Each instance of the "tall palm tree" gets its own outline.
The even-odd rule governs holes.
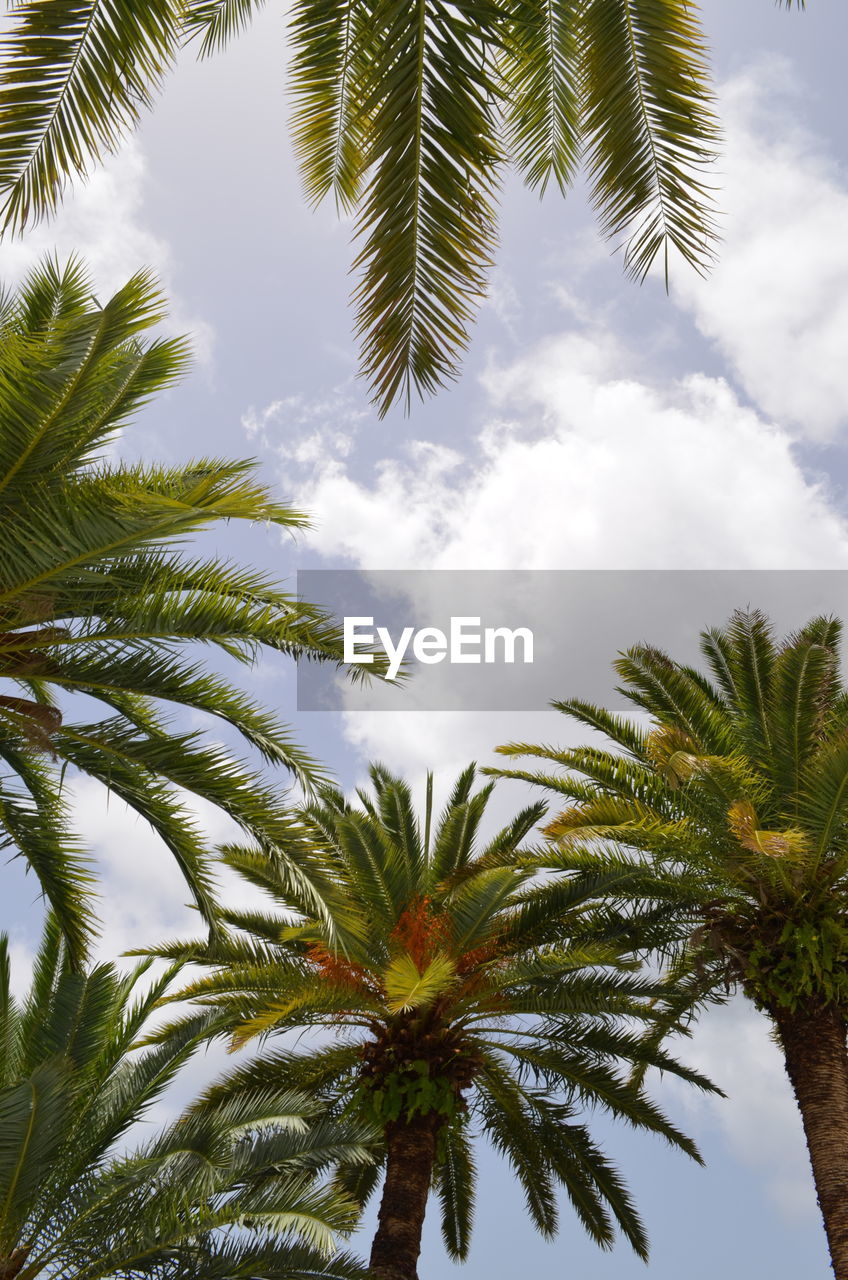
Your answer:
[[[66,932],[74,961],[83,955],[91,923],[87,866],[69,830],[61,778],[68,764],[99,780],[149,822],[176,858],[202,911],[211,920],[215,907],[203,835],[178,796],[183,790],[218,805],[259,842],[279,843],[289,826],[275,793],[256,769],[240,762],[198,730],[184,731],[162,717],[160,703],[210,714],[232,727],[260,757],[308,782],[322,776],[309,757],[294,744],[287,729],[198,657],[201,644],[248,662],[262,648],[290,655],[336,659],[342,650],[334,625],[253,570],[180,548],[190,534],[234,518],[298,529],[304,517],[275,501],[246,464],[207,459],[168,469],[108,463],[104,457],[117,432],[139,406],[175,380],[187,362],[184,342],[142,336],[161,317],[161,300],[147,275],[136,276],[102,307],[92,300],[90,285],[80,265],[48,263],[30,276],[18,294],[0,299],[0,678],[0,840],[27,860]]]
[[[570,935],[570,916],[579,926],[582,904],[561,887],[536,886],[532,864],[521,861],[520,846],[545,808],[534,804],[486,842],[479,838],[492,785],[474,791],[474,766],[462,772],[440,817],[433,823],[431,782],[421,830],[407,785],[380,766],[371,766],[372,794],[361,790],[355,806],[330,789],[300,812],[305,832],[326,860],[328,874],[346,894],[347,910],[332,932],[280,881],[273,863],[248,851],[228,850],[227,863],[276,900],[278,912],[224,913],[241,933],[208,949],[190,943],[167,945],[158,953],[212,963],[215,968],[176,996],[205,1004],[238,1046],[257,1036],[297,1031],[315,1034],[257,1058],[234,1077],[255,1087],[282,1080],[324,1100],[330,1113],[375,1121],[383,1133],[385,1176],[370,1263],[372,1276],[385,1280],[415,1280],[426,1204],[434,1186],[441,1202],[443,1240],[454,1259],[466,1258],[474,1209],[475,1141],[484,1136],[510,1161],[536,1227],[548,1237],[557,1230],[557,1190],[563,1186],[584,1228],[602,1247],[612,1245],[616,1225],[641,1257],[648,1251],[644,1228],[617,1171],[595,1142],[581,1110],[595,1106],[644,1129],[655,1131],[697,1158],[694,1147],[625,1076],[622,1065],[659,1065],[706,1087],[710,1086],[632,1030],[652,1018],[646,1001],[655,988],[609,947],[584,945]],[[357,1172],[350,1182],[361,1198],[371,1192],[377,1169]]]
[[[611,739],[613,750],[590,747],[560,750],[517,743],[499,749],[507,755],[540,758],[546,766],[496,772],[539,783],[570,803],[546,830],[556,848],[547,863],[568,876],[568,883],[620,913],[634,946],[661,946],[675,958],[670,976],[676,1012],[735,986],[772,1021],[800,1111],[835,1275],[848,1280],[848,697],[840,675],[840,622],[819,617],[780,644],[763,613],[735,613],[726,628],[703,632],[702,645],[708,676],[647,645],[629,650],[616,664],[624,694],[649,720],[634,724],[581,700],[556,703],[558,709]]]
[[[323,1275],[338,1280],[362,1280],[365,1272],[350,1257],[336,1252],[336,1234],[349,1231],[356,1219],[356,1204],[322,1175],[344,1159],[348,1165],[369,1159],[362,1132],[318,1118],[316,1106],[300,1094],[266,1084],[260,1090],[222,1081],[136,1150],[127,1152],[128,1136],[200,1044],[203,1016],[187,1021],[178,1034],[152,1048],[135,1048],[174,972],[153,980],[146,961],[127,976],[104,964],[85,974],[70,970],[56,919],[50,919],[38,954],[30,992],[21,1003],[12,996],[7,938],[0,939],[0,1274],[7,1280],[141,1280],[302,1280]]]
[[[712,260],[715,236],[709,169],[716,155],[717,137],[705,44],[692,0],[457,0],[296,0],[290,19],[292,127],[307,196],[314,203],[331,194],[341,208],[356,212],[356,324],[363,366],[381,411],[414,388],[426,394],[455,375],[496,246],[496,195],[510,164],[540,193],[552,182],[565,193],[582,167],[605,235],[625,244],[624,265],[637,279],[645,276],[657,254],[673,248],[702,272]],[[18,0],[0,64],[0,195],[6,227],[16,229],[56,208],[69,176],[86,173],[95,159],[138,122],[183,43],[197,39],[201,56],[216,51],[250,22],[258,0]]]

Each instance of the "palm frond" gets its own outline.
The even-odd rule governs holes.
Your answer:
[[[173,968],[148,984],[147,962],[125,977],[106,964],[84,974],[68,969],[60,931],[54,922],[47,930],[29,997],[4,1025],[3,1055],[8,1069],[0,1088],[0,1237],[4,1258],[25,1250],[29,1274],[72,1274],[83,1280],[101,1280],[127,1274],[158,1280],[164,1275],[256,1278],[304,1275],[364,1276],[354,1261],[335,1252],[337,1238],[355,1225],[359,1205],[334,1182],[336,1169],[368,1166],[373,1133],[367,1126],[333,1121],[314,1100],[271,1079],[221,1078],[160,1133],[129,1153],[124,1138],[199,1046],[207,1030],[205,1014],[194,1012],[144,1050],[129,1042],[147,1029],[158,1001],[174,975]]]
[[[200,39],[199,57],[204,58],[220,50],[249,26],[255,12],[263,6],[265,0],[187,0],[182,9],[182,17],[185,34],[189,40]]]
[[[471,1145],[464,1121],[457,1120],[447,1128],[443,1140],[443,1147],[437,1169],[436,1188],[441,1206],[442,1216],[441,1220],[443,1241],[451,1259],[460,1262],[467,1259],[474,1216],[476,1173]]]
[[[69,175],[86,175],[94,161],[113,149],[151,103],[161,79],[173,60],[180,34],[180,9],[168,0],[154,0],[142,6],[123,0],[30,0],[14,7],[14,24],[3,41],[0,80],[0,195],[5,228],[21,229],[30,222],[56,210]]]
[[[665,909],[659,899],[643,909],[638,893],[643,881],[662,883],[663,870],[645,857],[642,864],[613,862],[595,877],[620,886],[620,904],[596,912],[590,880],[573,851],[524,850],[522,843],[545,809],[540,803],[524,808],[482,848],[477,847],[493,785],[474,791],[475,769],[463,770],[436,825],[429,858],[419,830],[431,827],[432,783],[428,781],[423,825],[415,819],[409,789],[384,766],[373,766],[370,789],[351,802],[335,789],[322,789],[296,816],[312,834],[320,871],[336,888],[324,898],[337,932],[290,896],[266,852],[229,857],[231,867],[270,894],[278,912],[227,912],[227,919],[245,935],[196,952],[184,944],[158,951],[212,966],[172,999],[197,1001],[214,1012],[208,1034],[230,1033],[236,1046],[253,1037],[300,1033],[297,1049],[275,1050],[243,1067],[228,1083],[229,1097],[262,1097],[280,1086],[309,1092],[333,1118],[358,1118],[378,1127],[372,1153],[391,1170],[405,1126],[421,1125],[436,1140],[432,1177],[443,1208],[443,1235],[453,1257],[466,1256],[473,1217],[473,1138],[487,1138],[511,1161],[535,1225],[547,1235],[558,1228],[557,1189],[563,1183],[590,1235],[606,1247],[614,1241],[616,1223],[638,1253],[645,1253],[644,1233],[623,1182],[575,1118],[580,1110],[602,1108],[622,1121],[658,1134],[697,1159],[697,1151],[642,1090],[639,1071],[651,1066],[707,1090],[712,1084],[667,1051],[664,1040],[686,1022],[680,1010],[673,1017],[662,976],[642,971],[633,947],[645,944],[637,926]],[[374,1189],[376,1173],[341,1163],[335,1180],[361,1203]],[[574,859],[572,878],[538,877],[537,868],[557,869]],[[358,917],[358,932],[343,919],[353,911]]]
[[[581,0],[514,0],[501,65],[504,83],[503,90],[510,153],[529,186],[544,191],[552,178],[564,195],[571,183],[580,157],[580,105],[581,99],[579,27]]]
[[[122,423],[185,370],[184,342],[150,337],[148,331],[162,319],[163,299],[151,275],[140,272],[102,306],[92,296],[92,284],[80,263],[47,260],[0,307],[0,604],[0,758],[9,774],[0,781],[0,840],[34,869],[49,904],[63,922],[76,965],[84,956],[91,928],[91,873],[68,825],[58,771],[72,765],[103,782],[146,818],[177,859],[205,916],[213,924],[215,908],[207,842],[176,797],[179,790],[202,797],[229,814],[259,847],[291,850],[288,874],[303,903],[320,911],[320,894],[297,859],[310,860],[307,843],[294,833],[279,794],[257,770],[206,744],[204,734],[179,734],[162,712],[162,704],[214,715],[234,729],[266,765],[288,767],[307,789],[327,781],[314,760],[294,742],[290,730],[196,656],[202,644],[249,664],[263,651],[341,664],[341,635],[334,621],[258,573],[224,561],[183,555],[181,542],[225,519],[260,521],[290,529],[303,527],[306,517],[276,500],[249,463],[211,458],[170,467],[112,465],[103,455]],[[101,704],[101,718],[87,725],[73,722],[68,707],[79,693]],[[53,0],[37,9],[45,31],[55,10],[74,15]],[[113,10],[106,4],[92,7],[92,36]],[[103,49],[121,33],[117,15]],[[34,23],[36,6],[24,6]]]
[[[625,267],[634,278],[643,280],[656,256],[663,251],[667,278],[671,247],[703,273],[711,263],[716,232],[712,193],[704,175],[715,162],[718,137],[706,62],[706,47],[694,8],[673,0],[593,0],[583,7],[581,41],[582,121],[592,193],[605,235],[625,241]]]
[[[357,219],[358,254],[354,266],[362,275],[354,294],[363,372],[370,382],[381,416],[399,396],[409,405],[413,391],[426,394],[456,376],[458,355],[468,346],[470,321],[484,295],[495,235],[493,202],[501,161],[494,128],[496,91],[486,58],[486,42],[495,11],[480,3],[444,5],[437,0],[380,0],[374,10],[366,108],[369,118],[368,145],[364,160],[370,174]]]
[[[297,0],[290,23],[293,114],[292,124],[294,145],[299,158],[306,195],[315,204],[332,192],[341,210],[352,211],[360,197],[365,166],[367,69],[369,19],[373,20],[372,7],[352,0]]]

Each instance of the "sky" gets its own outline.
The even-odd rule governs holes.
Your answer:
[[[119,456],[172,462],[201,454],[256,457],[266,480],[314,519],[311,533],[282,541],[262,529],[228,530],[221,549],[292,579],[298,569],[793,570],[848,568],[848,160],[843,66],[848,23],[842,0],[812,0],[804,13],[779,11],[769,0],[712,0],[704,6],[726,137],[717,175],[724,233],[719,263],[707,281],[676,268],[667,297],[659,278],[635,287],[597,234],[582,191],[541,201],[514,181],[506,183],[498,264],[459,381],[432,401],[377,419],[357,374],[349,307],[350,228],[328,207],[310,212],[301,198],[285,125],[285,14],[272,4],[225,54],[199,65],[184,57],[139,133],[68,201],[54,222],[0,248],[0,279],[14,284],[43,251],[81,252],[103,296],[143,265],[155,268],[171,303],[171,329],[193,335],[197,363],[186,381],[145,410],[118,443]],[[654,1242],[650,1274],[657,1280],[705,1280],[718,1272],[824,1280],[827,1264],[797,1116],[768,1027],[752,1009],[735,1002],[706,1016],[681,1052],[725,1089],[727,1100],[697,1098],[674,1084],[659,1085],[662,1100],[701,1145],[706,1167],[596,1117],[597,1131],[630,1180]],[[508,739],[568,741],[569,726],[556,712],[297,712],[293,669],[263,662],[250,677],[252,689],[280,710],[347,788],[361,780],[368,759],[381,758],[420,787],[428,767],[442,788],[467,761],[491,762],[495,745]],[[179,874],[143,826],[88,782],[73,781],[77,819],[103,869],[103,954],[111,956],[190,925]],[[589,1244],[566,1208],[555,1243],[535,1237],[509,1171],[490,1152],[484,1156],[475,1239],[463,1274],[470,1280],[531,1270],[538,1280],[627,1280],[644,1269],[623,1247],[606,1256]],[[40,917],[32,883],[11,866],[2,914],[23,971]],[[420,1274],[428,1280],[452,1276],[431,1213]],[[506,816],[527,798],[519,786],[502,783],[496,816]],[[214,1053],[193,1066],[184,1095],[222,1065]],[[577,693],[566,661],[552,698]],[[227,838],[226,823],[212,812],[202,815],[214,840]],[[691,615],[693,630],[724,620]],[[610,647],[619,646],[610,600]]]

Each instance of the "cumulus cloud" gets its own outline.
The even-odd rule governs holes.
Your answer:
[[[481,766],[504,766],[507,762],[495,753],[495,746],[506,741],[565,741],[567,736],[562,715],[552,712],[500,713],[437,712],[404,714],[388,712],[358,712],[345,717],[345,734],[362,761],[378,759],[409,781],[422,802],[427,771],[433,772],[437,808],[445,800],[458,773],[473,760]],[[501,782],[489,807],[487,832],[506,822],[522,805],[539,800],[542,794],[521,783]]]
[[[802,92],[787,61],[773,58],[727,83],[721,97],[727,149],[719,176],[724,236],[718,264],[706,281],[687,271],[677,273],[673,297],[691,313],[700,331],[715,343],[747,394],[764,412],[807,437],[820,441],[834,438],[848,420],[848,243],[844,231],[848,218],[848,181],[827,151],[825,144],[797,121]]]
[[[418,440],[377,464],[370,480],[354,477],[346,434],[341,450],[325,434],[322,449],[310,440],[309,457],[295,457],[289,448],[280,452],[287,485],[296,484],[299,504],[314,513],[316,526],[310,545],[327,557],[344,558],[364,568],[689,569],[843,567],[848,565],[848,528],[830,506],[824,483],[806,477],[793,454],[791,435],[743,404],[725,380],[696,373],[664,386],[654,386],[634,356],[608,332],[582,330],[553,337],[508,367],[490,369],[484,385],[489,399],[488,425],[469,443],[455,449]]]
[[[194,313],[173,287],[174,261],[170,244],[147,225],[144,204],[147,165],[144,154],[137,141],[132,139],[94,171],[90,179],[69,190],[57,216],[28,230],[24,236],[0,242],[0,279],[6,287],[17,285],[34,265],[46,255],[56,254],[61,261],[72,255],[80,257],[89,268],[98,296],[106,299],[140,269],[151,268],[157,276],[169,301],[170,314],[165,326],[169,333],[190,333],[196,358],[204,363],[212,359],[213,327]]]

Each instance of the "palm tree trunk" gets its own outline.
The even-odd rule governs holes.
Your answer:
[[[835,1280],[848,1280],[848,1048],[846,1044],[846,1021],[840,1010],[832,1005],[791,1011],[773,1008],[772,1016],[778,1028],[784,1052],[786,1069],[801,1113],[818,1198],[828,1242]]]
[[[386,1172],[378,1219],[378,1228],[373,1242],[370,1261],[370,1271],[375,1280],[417,1280],[417,1264],[420,1251],[423,1225],[435,1161],[438,1118],[434,1113],[393,1124],[386,1129],[387,1149]]]

